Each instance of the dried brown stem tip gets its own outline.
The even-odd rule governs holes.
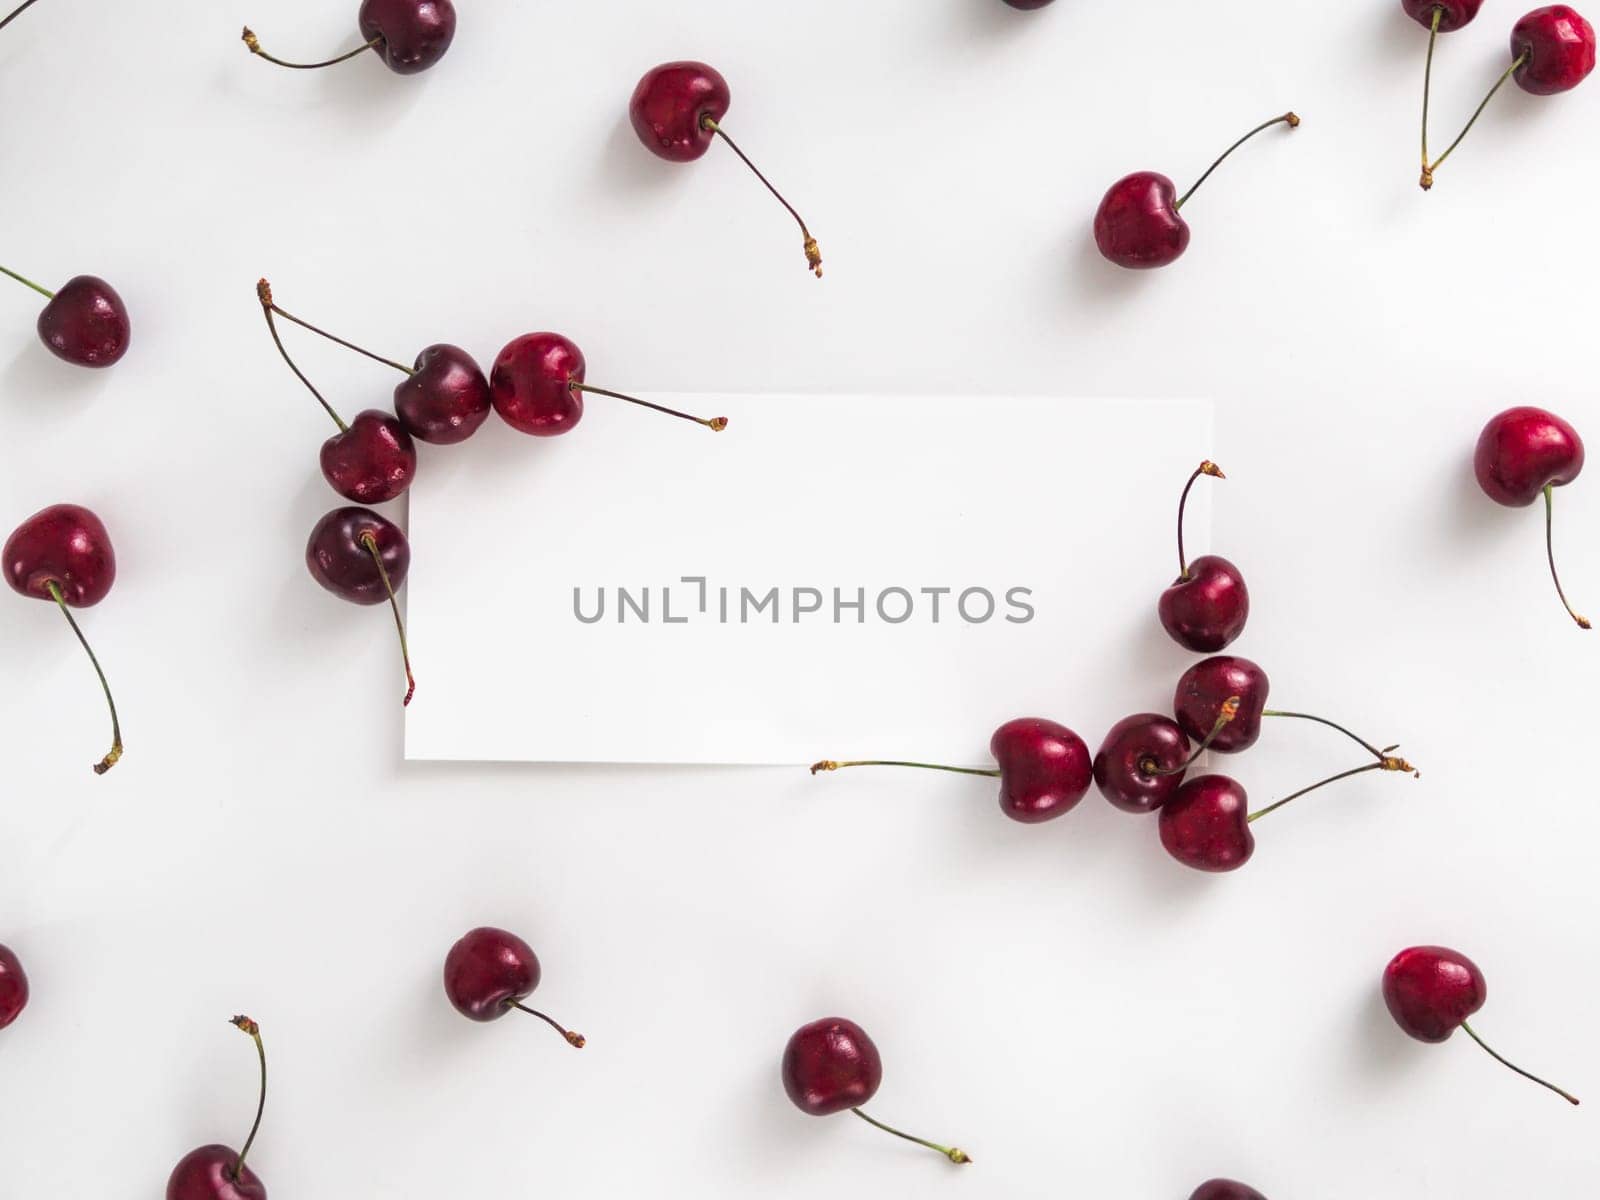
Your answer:
[[[1300,127],[1301,120],[1296,113],[1291,111],[1285,114],[1283,119],[1291,129]]]
[[[246,26],[243,30],[242,35],[242,39],[252,54],[261,54],[261,49],[257,37],[250,28]]]
[[[237,1015],[230,1019],[230,1023],[243,1032],[253,1037],[259,1034],[259,1025],[249,1017],[242,1015]]]
[[[261,304],[265,307],[270,308],[274,306],[274,301],[271,286],[268,280],[260,278],[256,286],[256,293]]]
[[[1219,721],[1226,723],[1236,718],[1241,702],[1241,697],[1235,696],[1224,701],[1219,710]]]
[[[1226,477],[1223,471],[1213,462],[1209,460],[1205,460],[1200,465],[1199,470],[1202,474],[1221,479],[1225,479]]]
[[[586,1044],[586,1040],[583,1035],[570,1031],[565,1033],[565,1038],[569,1044],[575,1048],[583,1049]]]
[[[1423,191],[1431,190],[1433,184],[1433,172],[1431,167],[1425,166],[1422,170],[1420,180],[1420,186]]]
[[[720,432],[726,429],[728,422],[727,417],[716,417],[708,420],[707,425],[713,432]]]
[[[810,773],[814,775],[820,772],[837,770],[839,766],[838,762],[831,760],[822,760],[813,764],[810,768]]]
[[[808,237],[804,243],[804,250],[808,264],[818,279],[822,278],[823,274],[821,253],[817,240],[813,237]]]
[[[104,775],[114,766],[118,763],[123,755],[123,748],[118,744],[99,762],[93,765],[93,770],[96,775]]]

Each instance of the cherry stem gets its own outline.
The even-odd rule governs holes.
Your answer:
[[[269,290],[267,302],[275,314],[342,347],[389,367],[411,377],[415,372],[400,363],[384,357],[363,347],[339,337],[288,312],[272,301]]]
[[[410,662],[406,631],[400,612],[396,595],[374,536],[368,532],[360,538],[361,543],[371,554],[387,593],[398,633],[408,687],[402,706],[408,706],[414,695],[416,686]]]
[[[1263,717],[1299,719],[1314,722],[1336,730],[1360,745],[1381,762],[1385,756],[1384,752],[1343,726],[1326,718],[1306,713],[1277,710],[1263,710]]]
[[[105,674],[92,648],[74,618],[56,581],[48,580],[46,586],[90,660],[100,681],[110,712],[113,730],[113,742],[111,750],[93,768],[96,775],[103,775],[120,760],[123,754],[122,736],[116,706]]]
[[[261,1126],[267,1094],[267,1067],[265,1051],[258,1024],[247,1016],[240,1015],[232,1018],[230,1023],[252,1038],[257,1049],[260,1065],[260,1083],[258,1105],[253,1124],[236,1163],[231,1171],[231,1178],[236,1182],[241,1179],[245,1161]]]
[[[1428,145],[1428,133],[1431,86],[1431,69],[1437,35],[1444,12],[1443,7],[1436,5],[1433,10],[1428,48],[1426,57],[1421,136],[1421,186],[1425,191],[1432,187],[1432,175]]]
[[[1139,762],[1139,769],[1142,774],[1149,776],[1181,775],[1208,749],[1219,734],[1237,715],[1241,697],[1234,696],[1226,700],[1221,707],[1218,718],[1205,738],[1181,765],[1167,769],[1158,768],[1154,758],[1146,757]]]
[[[1566,597],[1556,570],[1553,548],[1553,484],[1547,484],[1543,489],[1546,511],[1546,527],[1547,555],[1554,583],[1561,602],[1580,628],[1587,630],[1591,628],[1591,623],[1586,617],[1575,612]]]
[[[1301,122],[1299,117],[1292,111],[1263,123],[1250,131],[1229,147],[1183,195],[1174,205],[1174,211],[1180,210],[1191,196],[1230,155],[1246,142],[1261,132],[1278,124],[1286,124],[1292,129],[1298,127]]]
[[[587,1044],[584,1036],[566,1029],[547,1014],[516,1001],[508,1001],[507,1006],[542,1020],[560,1033],[571,1046],[581,1049]]]
[[[1222,470],[1209,460],[1204,460],[1190,477],[1185,486],[1181,495],[1178,511],[1178,550],[1180,561],[1180,580],[1187,581],[1190,577],[1185,551],[1184,536],[1184,517],[1189,494],[1195,482],[1203,475],[1221,479],[1226,478]]]
[[[349,427],[288,354],[279,334],[274,317],[276,307],[273,301],[270,284],[264,279],[260,279],[256,289],[271,336],[281,356],[293,372],[318,401],[342,433],[348,431]]]
[[[857,1106],[851,1109],[852,1113],[876,1128],[897,1137],[935,1151],[957,1164],[968,1164],[973,1160],[963,1151],[953,1147],[948,1147],[917,1137],[905,1133],[881,1122],[870,1116]]]
[[[989,777],[999,777],[1001,773],[998,769],[983,769],[898,760],[866,760],[844,761],[822,760],[811,765],[810,772],[813,776],[819,772],[832,771],[852,767],[875,766],[901,767],[934,770],[969,775]]]
[[[3,266],[0,266],[0,273],[30,288],[49,299],[54,299],[55,293],[25,277]]]
[[[723,430],[729,425],[726,417],[701,418],[632,396],[576,381],[569,381],[569,389],[585,393],[591,393],[625,401],[654,411],[702,425],[717,433]]]
[[[1506,1059],[1485,1043],[1467,1022],[1463,1021],[1461,1027],[1477,1044],[1495,1060],[1515,1073],[1540,1085],[1560,1096],[1576,1107],[1580,1103],[1579,1099],[1561,1088],[1529,1072]]]
[[[256,35],[246,26],[242,33],[242,39],[252,53],[278,66],[296,70],[314,70],[336,65],[354,58],[369,50],[376,48],[383,40],[381,34],[355,49],[323,62],[306,64],[290,62],[275,57],[262,50]]]
[[[34,4],[38,0],[25,0],[18,7],[2,19],[0,19],[0,30],[9,24]]]
[[[734,152],[778,200],[796,221],[804,238],[804,251],[809,267],[820,280],[823,274],[821,253],[817,243],[800,214],[711,116],[706,115],[701,118],[701,127],[723,139]]]
[[[1248,814],[1246,818],[1247,823],[1253,822],[1273,812],[1294,800],[1328,785],[1369,771],[1407,771],[1420,778],[1420,774],[1403,758],[1384,756],[1380,761],[1342,772],[1302,789],[1255,812]]]
[[[1425,191],[1431,187],[1434,172],[1461,143],[1495,95],[1519,67],[1527,61],[1528,52],[1523,51],[1502,74],[1480,103],[1470,119],[1457,137],[1438,158],[1430,164],[1424,164],[1421,184]]]

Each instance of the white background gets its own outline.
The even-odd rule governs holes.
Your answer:
[[[355,0],[142,5],[46,0],[0,35],[0,239],[8,265],[54,280],[91,270],[116,281],[136,315],[134,351],[108,374],[72,372],[32,342],[33,299],[6,292],[0,379],[5,524],[68,497],[105,515],[123,563],[114,596],[87,616],[127,713],[128,759],[96,780],[104,719],[85,663],[49,608],[2,596],[0,926],[33,972],[34,1007],[0,1038],[0,1193],[152,1196],[192,1144],[241,1138],[254,1101],[251,1047],[223,1022],[240,1009],[262,1020],[276,1073],[255,1164],[277,1197],[544,1195],[1181,1198],[1211,1173],[1239,1175],[1277,1200],[1591,1195],[1598,1159],[1592,1117],[1505,1073],[1465,1041],[1422,1047],[1392,1027],[1376,994],[1380,967],[1403,944],[1437,939],[1473,953],[1492,983],[1478,1027],[1502,1049],[1600,1103],[1592,773],[1595,640],[1567,626],[1542,572],[1539,513],[1490,506],[1466,466],[1480,423],[1500,406],[1533,399],[1595,430],[1595,83],[1555,100],[1506,92],[1426,198],[1414,186],[1423,33],[1390,3],[1058,4],[1030,15],[984,0],[465,3],[458,44],[435,72],[401,80],[371,61],[307,78],[251,61],[236,40],[244,19],[287,55],[351,44]],[[273,358],[249,289],[263,272],[292,300],[394,354],[456,338],[484,357],[527,328],[563,328],[625,388],[1215,397],[1219,404],[1218,547],[1246,570],[1256,605],[1239,649],[1271,671],[1276,697],[1402,741],[1424,779],[1369,778],[1264,822],[1256,861],[1221,880],[1184,872],[1160,852],[1153,825],[1090,798],[1062,822],[1029,829],[1000,819],[985,784],[875,773],[828,780],[775,771],[405,766],[386,619],[321,594],[299,562],[306,530],[332,501],[314,466],[325,422]],[[729,127],[803,205],[829,259],[826,281],[808,278],[786,218],[725,153],[684,169],[650,159],[624,124],[625,98],[645,67],[684,54],[717,62],[735,89]],[[845,1118],[807,1120],[782,1097],[775,1063],[792,1026],[836,1011],[873,1030],[887,1063],[878,1115],[966,1146],[978,1161],[962,1171]],[[1098,262],[1087,225],[1104,186],[1140,166],[1191,179],[1236,133],[1292,104],[1305,126],[1258,140],[1188,205],[1195,243],[1174,269],[1135,277]],[[531,1023],[473,1027],[448,1010],[436,980],[449,941],[480,920],[520,928],[545,959],[540,1001],[591,1036],[579,1054]],[[1085,637],[1144,637],[1125,674],[1058,680],[1058,715],[1091,740],[1125,711],[1162,706],[1185,659],[1144,611]],[[1515,7],[1495,3],[1440,47],[1439,125],[1455,125],[1502,66]],[[1277,729],[1233,769],[1259,799],[1352,761],[1314,729]],[[1587,476],[1560,496],[1561,543],[1574,599],[1600,609],[1600,482]],[[334,397],[350,409],[388,395],[381,368],[307,355]],[[1081,565],[1084,590],[1125,571],[1166,582],[1168,545]],[[507,554],[536,553],[550,514],[503,512]],[[1114,454],[1141,471],[1139,445],[1062,445],[1061,460]]]

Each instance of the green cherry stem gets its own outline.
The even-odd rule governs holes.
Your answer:
[[[267,280],[261,278],[256,286],[257,295],[273,340],[282,358],[296,376],[313,395],[341,432],[347,432],[349,427],[289,355],[279,335],[274,316],[276,309],[270,285]]]
[[[1178,211],[1221,164],[1247,141],[1267,129],[1279,124],[1286,124],[1292,129],[1297,128],[1302,121],[1294,112],[1289,112],[1263,123],[1243,136],[1225,151],[1185,193],[1174,203],[1174,211]]]
[[[25,0],[18,7],[2,19],[0,19],[0,29],[4,28],[34,4],[38,0]]]
[[[408,686],[402,705],[408,707],[417,689],[410,662],[406,630],[398,605],[397,597],[374,536],[368,532],[359,539],[373,559],[388,596],[398,634]]]
[[[275,57],[261,49],[258,37],[246,26],[242,33],[242,39],[252,53],[275,65],[296,70],[314,70],[332,66],[348,61],[378,46],[383,40],[380,35],[351,51],[322,62],[305,64],[286,61]]]
[[[1170,769],[1162,769],[1158,767],[1154,758],[1146,757],[1139,762],[1139,769],[1142,774],[1149,776],[1181,775],[1208,749],[1219,734],[1237,715],[1242,698],[1235,696],[1226,700],[1221,707],[1218,718],[1205,738],[1182,764]]]
[[[568,383],[569,390],[600,395],[628,402],[667,415],[705,426],[715,432],[720,432],[728,426],[728,420],[724,417],[704,418],[698,417],[632,396],[579,382],[574,380]]]
[[[0,266],[0,274],[3,274],[35,291],[49,299],[54,299],[55,293],[25,277],[3,266]]]
[[[59,585],[52,579],[45,583],[51,597],[57,604],[90,660],[98,677],[109,708],[113,731],[113,742],[111,750],[93,768],[96,775],[105,775],[123,756],[123,746],[119,720],[114,700],[105,674],[93,650],[72,614]]]
[[[246,1016],[240,1015],[232,1018],[230,1023],[251,1037],[257,1050],[260,1066],[260,1080],[258,1105],[252,1127],[235,1164],[231,1171],[231,1179],[239,1182],[244,1168],[245,1160],[251,1149],[261,1126],[267,1094],[267,1067],[265,1051],[258,1023]]]
[[[586,1045],[586,1039],[583,1035],[569,1031],[545,1013],[513,1000],[507,1002],[507,1006],[516,1010],[535,1017],[545,1022],[562,1035],[565,1040],[573,1047],[581,1049]]]
[[[1421,186],[1425,191],[1432,187],[1432,175],[1428,143],[1428,133],[1431,84],[1431,69],[1437,35],[1444,12],[1443,7],[1436,5],[1433,10],[1428,48],[1426,57],[1421,136]]]
[[[935,1151],[957,1164],[968,1164],[973,1160],[963,1151],[953,1147],[947,1147],[903,1132],[885,1124],[868,1115],[860,1107],[849,1110],[854,1114],[876,1128],[897,1137]]]
[[[1499,78],[1481,102],[1461,132],[1440,156],[1430,164],[1424,164],[1421,185],[1425,191],[1431,187],[1434,173],[1461,143],[1498,91],[1527,60],[1528,52],[1524,51],[1512,63]]]
[[[1556,569],[1553,547],[1553,484],[1547,484],[1543,490],[1546,513],[1546,528],[1547,556],[1556,590],[1563,605],[1581,629],[1591,629],[1591,623],[1588,619],[1575,611],[1566,597]]]
[[[1463,1021],[1461,1027],[1479,1046],[1495,1060],[1515,1073],[1540,1085],[1560,1096],[1576,1107],[1580,1103],[1579,1099],[1561,1088],[1529,1072],[1506,1059],[1489,1046],[1471,1027],[1467,1022]]]
[[[983,769],[898,760],[861,760],[847,761],[821,760],[811,765],[809,769],[812,775],[847,768],[869,766],[881,766],[923,769],[970,775],[990,777],[999,777],[1001,773],[998,769]]]
[[[1296,799],[1334,783],[1371,771],[1411,772],[1416,778],[1421,776],[1405,759],[1384,755],[1379,761],[1339,773],[1300,790],[1246,816],[1247,823],[1253,822],[1281,808]],[[1397,747],[1388,747],[1391,751]]]
[[[1186,507],[1190,492],[1196,481],[1202,476],[1208,476],[1220,479],[1226,478],[1222,470],[1209,460],[1204,460],[1190,477],[1181,493],[1178,511],[1177,535],[1180,564],[1180,580],[1186,581],[1191,578],[1185,551],[1184,534],[1184,520]]]
[[[793,205],[784,197],[734,141],[709,114],[701,117],[701,127],[722,139],[780,203],[796,221],[802,233],[804,241],[803,246],[808,265],[818,279],[823,275],[821,253],[816,239],[811,234],[805,222]]]

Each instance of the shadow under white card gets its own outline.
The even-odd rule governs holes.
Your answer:
[[[411,492],[408,618],[419,689],[405,721],[408,759],[797,765],[821,758],[881,757],[986,765],[988,732],[1011,716],[1052,716],[1083,682],[1124,668],[1130,623],[1151,623],[1157,590],[1168,582],[1177,494],[1188,473],[1212,451],[1212,407],[1206,402],[753,395],[648,396],[653,401],[731,420],[721,434],[591,395],[579,428],[560,439],[529,439],[494,419],[471,444],[430,455]],[[1188,519],[1190,554],[1204,552],[1211,513],[1206,489],[1196,489]]]

